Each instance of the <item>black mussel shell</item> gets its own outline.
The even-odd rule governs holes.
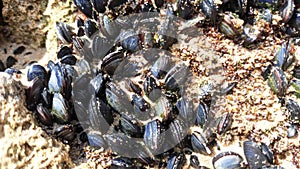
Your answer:
[[[69,121],[71,118],[70,112],[69,112],[66,101],[60,93],[54,93],[52,107],[52,112],[53,116],[57,119],[57,122],[62,123],[64,123],[69,122]]]
[[[59,138],[63,138],[61,139],[68,141],[73,141],[75,139],[76,135],[76,133],[75,133],[72,125],[60,125],[62,126],[57,126],[53,131],[55,135]]]
[[[112,111],[103,101],[99,101],[98,98],[95,97],[95,95],[93,95],[90,101],[89,107],[88,109],[90,125],[91,125],[91,128],[104,134],[105,133],[106,133],[113,121]]]
[[[144,82],[144,91],[146,94],[150,99],[150,100],[155,101],[161,96],[162,92],[162,91],[158,85],[157,84],[155,79],[151,76],[147,76]]]
[[[41,94],[45,86],[43,81],[40,79],[39,78],[35,78],[32,82],[31,88],[30,86],[29,89],[26,90],[26,98],[27,108],[30,110],[35,110],[36,106],[41,100]]]
[[[19,70],[11,67],[12,68],[6,68],[4,72],[10,75],[17,74],[21,74],[23,73]]]
[[[266,156],[267,159],[270,164],[273,164],[274,159],[273,158],[273,154],[269,147],[264,143],[261,143],[261,149],[262,153]]]
[[[90,0],[74,0],[74,3],[81,12],[87,16],[87,17],[92,18],[93,12],[92,4],[91,4]]]
[[[38,78],[42,80],[43,81],[45,81],[47,78],[47,72],[43,66],[39,65],[36,65],[34,64],[30,66],[27,72],[27,80],[30,81],[36,78]]]
[[[179,18],[180,17],[184,18],[182,19],[187,19],[191,18],[192,14],[194,9],[193,10],[193,5],[191,4],[191,0],[178,0],[177,5]]]
[[[167,74],[165,80],[166,89],[170,91],[177,91],[181,85],[182,86],[185,83],[188,77],[190,77],[190,73],[186,65],[182,63],[177,63]]]
[[[267,157],[263,154],[259,147],[255,142],[251,141],[246,141],[243,143],[244,149],[244,153],[248,164],[250,169],[257,169],[268,164],[268,161]]]
[[[289,99],[286,106],[289,113],[289,117],[291,121],[298,123],[300,122],[300,107],[297,103],[297,102],[291,99]]]
[[[145,126],[144,138],[144,142],[145,144],[150,150],[155,152],[159,150],[162,145],[165,138],[165,136],[162,127],[163,127],[160,121],[158,120],[154,120],[150,122]]]
[[[72,49],[67,46],[63,46],[62,49],[61,47],[57,54],[57,58],[60,59],[67,55],[68,55],[72,54]]]
[[[44,124],[49,126],[53,124],[53,119],[52,115],[48,109],[46,108],[41,104],[39,104],[38,106],[37,104],[36,111],[36,115],[40,122],[42,122]]]
[[[242,166],[243,158],[238,154],[234,152],[229,151],[227,152],[223,152],[214,157],[212,161],[213,165],[215,169],[232,169],[241,168]]]
[[[198,157],[195,155],[191,155],[190,158],[190,165],[195,168],[198,168],[200,164]]]
[[[135,166],[134,161],[132,161],[132,159],[125,157],[119,157],[112,159],[111,164],[112,165],[108,168],[113,169],[128,169],[128,168],[132,169],[139,168]]]
[[[112,82],[108,83],[107,83],[105,92],[106,94],[106,99],[109,105],[119,113],[124,112],[133,112],[133,107],[127,96],[124,92],[119,86]]]
[[[99,148],[104,147],[102,148],[107,148],[107,145],[103,137],[102,138],[102,134],[96,131],[91,131],[90,133],[89,131],[87,135],[89,144],[92,147]]]
[[[162,56],[158,58],[153,65],[150,70],[150,71],[154,77],[158,78],[159,79],[165,76],[166,74],[169,70],[171,66],[171,64],[169,58],[165,56]]]
[[[184,122],[185,120],[186,125],[189,126],[193,125],[195,122],[195,120],[197,116],[194,110],[192,103],[188,98],[183,97],[177,101],[177,108],[179,112],[179,115]]]
[[[169,160],[167,165],[167,169],[182,169],[183,165],[184,165],[186,160],[184,154],[175,154],[177,155],[173,155]]]
[[[107,54],[110,49],[110,47],[112,47],[107,39],[103,37],[98,36],[100,35],[96,35],[93,37],[92,44],[92,48],[91,50],[94,57],[98,59],[103,59],[103,57]]]
[[[144,130],[142,126],[141,125],[138,120],[130,116],[123,114],[122,115],[119,122],[120,126],[120,130],[124,133],[132,137],[139,138],[141,138],[144,132]]]
[[[119,64],[124,60],[124,53],[121,51],[116,51],[114,52],[113,52],[109,54],[103,58],[103,61],[101,65],[101,69],[106,73],[112,76],[117,68],[118,68]]]
[[[98,30],[96,23],[91,20],[92,19],[87,19],[84,23],[84,27],[85,35],[88,37],[90,37],[95,34]]]
[[[207,147],[206,142],[207,144],[207,141],[204,137],[200,132],[196,132],[196,131],[192,133],[191,138],[191,144],[194,151],[199,153],[207,155],[211,154],[211,150]]]
[[[197,108],[196,123],[196,125],[203,127],[206,124],[208,116],[209,110],[209,109],[206,103],[202,102],[200,102]]]
[[[77,59],[74,55],[70,54],[72,55],[65,55],[65,56],[61,58],[60,62],[64,64],[73,65],[75,65],[77,60]]]
[[[105,7],[107,2],[107,0],[91,0],[91,2],[95,10],[100,13],[104,13],[106,9]]]
[[[62,42],[67,44],[72,43],[72,37],[74,33],[73,32],[73,28],[65,23],[61,22],[57,22],[56,25],[56,32],[58,37]]]
[[[215,24],[217,17],[217,10],[213,0],[203,0],[201,3],[201,10],[206,17],[207,18],[209,18],[212,23]]]
[[[232,121],[232,115],[230,113],[226,113],[220,117],[220,119],[219,123],[217,127],[217,132],[218,134],[222,134],[226,131],[230,129]]]

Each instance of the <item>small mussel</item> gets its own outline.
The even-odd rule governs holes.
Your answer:
[[[42,105],[43,104],[38,104],[36,108],[36,115],[40,121],[41,122],[46,125],[50,125],[49,126],[53,124],[53,119],[52,115],[49,110]]]
[[[143,133],[144,133],[143,128],[139,122],[139,121],[130,116],[123,114],[122,115],[119,122],[120,126],[120,130],[124,133],[132,137],[134,137],[138,138],[142,137]]]
[[[273,92],[276,94],[278,94],[280,96],[284,96],[286,89],[288,85],[287,80],[284,74],[284,73],[281,68],[275,66],[271,72],[271,74],[268,79],[268,84]]]
[[[289,118],[292,122],[299,123],[300,121],[300,107],[297,102],[291,99],[290,98],[287,102],[287,105],[286,106],[289,113]]]
[[[58,126],[55,126],[53,130],[54,134],[58,137],[61,138],[66,141],[71,141],[75,139],[76,135],[76,132],[75,134],[74,129],[72,125],[62,125]]]
[[[167,165],[167,169],[180,169],[182,168],[186,161],[185,156],[184,154],[176,154],[172,156],[169,160]]]
[[[198,106],[196,112],[197,110],[196,120],[195,124],[202,127],[206,124],[208,116],[209,110],[209,109],[206,103],[202,102],[200,102]]]
[[[242,166],[243,158],[238,154],[234,152],[228,151],[227,152],[223,152],[214,157],[212,161],[213,165],[215,169],[233,169],[242,168]]]
[[[96,131],[91,131],[87,133],[88,141],[90,146],[92,147],[99,148],[104,147],[102,148],[107,148],[107,145],[103,137],[102,138],[102,134]]]
[[[60,93],[54,93],[52,107],[52,113],[59,123],[64,123],[68,122],[71,118],[67,105],[67,103],[66,101]]]
[[[190,166],[195,167],[193,168],[198,168],[200,164],[198,157],[195,155],[191,155],[190,158]]]
[[[277,65],[281,68],[283,69],[281,70],[287,70],[287,69],[295,60],[295,59],[294,55],[289,53],[289,48],[288,44],[283,43],[281,47],[276,54],[274,58],[276,62],[275,65]]]
[[[196,131],[192,133],[191,138],[191,144],[194,151],[200,153],[207,155],[211,154],[211,150],[207,147],[206,142],[207,144],[207,139],[199,132]]]
[[[113,169],[122,169],[129,168],[134,169],[139,167],[136,167],[133,160],[129,158],[125,157],[116,157],[118,158],[114,158],[111,162],[111,166],[108,168]]]

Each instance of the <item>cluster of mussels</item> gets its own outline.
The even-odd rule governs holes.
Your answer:
[[[178,42],[176,38],[179,31],[173,26],[179,24],[174,18],[175,14],[185,19],[193,19],[202,13],[209,21],[201,24],[219,24],[220,31],[230,37],[241,35],[235,24],[235,17],[239,17],[250,22],[244,26],[243,36],[245,41],[253,42],[258,38],[256,30],[254,36],[252,28],[255,8],[260,11],[267,11],[266,16],[271,17],[272,12],[281,11],[283,21],[289,24],[293,34],[297,34],[299,30],[299,13],[297,9],[299,2],[288,0],[282,5],[279,1],[265,1],[261,0],[257,3],[252,1],[225,1],[221,4],[215,4],[213,0],[194,1],[186,0],[179,0],[176,4],[166,3],[162,0],[156,0],[141,4],[128,0],[74,0],[75,4],[81,13],[76,21],[76,28],[61,22],[56,24],[57,36],[63,44],[57,55],[59,62],[49,61],[46,68],[35,63],[30,65],[27,74],[27,79],[33,83],[26,91],[28,109],[34,111],[37,118],[46,130],[67,142],[74,140],[80,132],[82,142],[87,141],[92,147],[102,147],[113,151],[112,167],[131,168],[141,168],[145,165],[172,168],[181,168],[187,164],[195,168],[204,168],[195,154],[211,155],[216,136],[223,133],[230,128],[231,115],[227,113],[217,117],[210,109],[215,103],[212,96],[214,84],[199,85],[195,93],[190,93],[190,86],[196,78],[189,70],[189,64],[172,56],[170,47]],[[212,163],[215,168],[282,168],[273,164],[272,153],[266,145],[262,143],[258,144],[252,141],[245,141],[243,145],[247,166],[239,153],[229,151],[220,153],[213,158]],[[284,81],[280,66],[275,66],[272,72],[274,91],[281,93]],[[219,93],[226,94],[235,86],[231,84]],[[163,19],[157,19],[157,15],[150,12],[165,12]],[[299,108],[293,102],[289,101],[291,108],[298,112]],[[120,17],[135,13],[144,13],[135,17]],[[222,13],[220,21],[218,13]],[[289,60],[284,57],[284,63]],[[185,163],[188,156],[189,162]]]
[[[295,65],[295,62],[297,62],[297,57],[295,56],[295,52],[294,47],[291,40],[291,42],[283,43],[282,45],[275,55],[273,64],[270,64],[265,70],[262,75],[267,82],[271,89],[278,97],[283,107],[286,107],[288,119],[290,120],[290,124],[288,126],[288,130],[287,137],[294,137],[297,133],[297,127],[300,123],[300,107],[297,102],[297,101],[287,95],[291,94],[299,98],[300,81],[299,80],[300,76],[299,72],[300,72],[299,66]],[[288,74],[288,69],[292,69],[294,75],[290,76]]]

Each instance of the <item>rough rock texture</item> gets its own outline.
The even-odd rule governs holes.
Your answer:
[[[36,122],[33,117],[32,113],[28,111],[24,105],[25,96],[22,87],[19,82],[14,81],[10,76],[4,73],[0,73],[0,146],[0,168],[4,169],[7,168],[61,168],[72,167],[72,163],[68,154],[69,147],[48,136],[41,128],[37,126]]]

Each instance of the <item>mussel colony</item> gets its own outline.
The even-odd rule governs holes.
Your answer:
[[[272,90],[278,97],[282,106],[286,108],[290,123],[288,137],[295,137],[300,123],[300,107],[296,100],[300,95],[300,65],[295,65],[299,59],[294,50],[295,39],[300,37],[300,0],[273,1],[261,0],[238,1],[228,0],[221,1],[207,0],[179,0],[175,2],[166,2],[162,0],[155,0],[147,2],[138,2],[127,0],[73,0],[78,10],[75,26],[60,22],[56,24],[57,36],[61,43],[56,62],[50,60],[46,67],[33,63],[28,66],[27,79],[32,84],[26,91],[28,109],[32,111],[43,128],[50,134],[66,143],[79,142],[88,142],[91,147],[108,149],[112,151],[111,168],[142,168],[149,167],[172,168],[182,168],[186,166],[196,168],[206,168],[195,154],[199,153],[213,157],[211,162],[216,169],[227,168],[283,168],[274,163],[272,152],[267,145],[250,140],[242,142],[243,152],[225,151],[216,155],[211,148],[217,146],[215,140],[217,136],[230,131],[232,118],[232,114],[219,112],[217,104],[222,96],[230,93],[238,82],[226,84],[223,79],[215,80],[213,76],[224,73],[217,63],[218,58],[223,56],[211,53],[204,58],[207,63],[203,65],[205,71],[192,67],[190,58],[180,58],[172,56],[172,45],[179,44],[194,36],[199,36],[193,27],[213,27],[235,42],[249,48],[262,41],[275,32],[279,35],[288,39],[277,52],[272,65],[267,66],[262,75]],[[1,69],[11,74],[19,72],[12,68],[6,69],[1,61]],[[300,168],[299,162],[295,161],[295,166]],[[209,70],[209,65],[214,67]],[[293,74],[288,73],[292,70]]]

